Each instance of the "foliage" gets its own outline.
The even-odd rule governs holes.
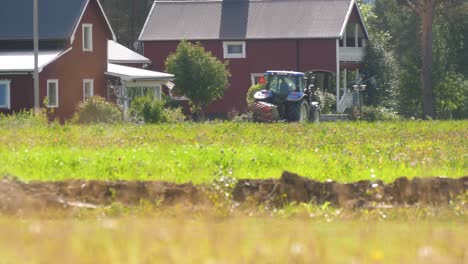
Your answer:
[[[334,107],[336,104],[336,99],[335,95],[332,94],[327,92],[323,92],[319,90],[318,89],[315,93],[315,96],[320,104],[322,114],[328,114],[333,112],[334,111]]]
[[[192,44],[187,41],[182,41],[178,46],[176,52],[171,54],[165,61],[166,71],[176,75],[174,93],[185,95],[189,98],[194,108],[195,112],[203,113],[203,108],[213,101],[222,97],[229,84],[228,80],[231,75],[227,69],[229,62],[221,62],[210,52],[206,52],[200,43]]]
[[[114,104],[109,102],[105,99],[98,96],[94,96],[85,101],[80,103],[73,117],[72,122],[80,124],[103,123],[114,123],[118,122],[122,120],[122,114],[119,108]]]
[[[154,100],[154,98],[150,96],[143,96],[139,97],[135,97],[132,101],[129,112],[133,119],[145,121],[143,122],[148,123],[161,123],[166,121],[167,117],[163,107],[164,107],[164,102],[161,100]]]
[[[366,8],[371,9],[373,15],[366,22],[372,38],[371,45],[380,45],[380,31],[390,36],[385,40],[388,44],[383,44],[390,53],[384,54],[392,54],[398,67],[389,67],[394,69],[394,73],[386,74],[385,68],[376,67],[377,75],[381,78],[395,74],[396,78],[394,84],[388,82],[389,78],[385,82],[388,86],[399,87],[396,91],[394,89],[388,90],[396,92],[396,104],[398,112],[406,116],[418,117],[422,114],[421,71],[421,43],[420,17],[411,11],[411,8],[405,5],[399,5],[397,1],[389,0],[376,1],[374,7],[363,5],[364,16],[366,17]],[[439,114],[446,111],[438,108],[443,107],[440,101],[445,101],[442,94],[439,87],[445,78],[447,72],[463,75],[465,80],[468,73],[468,45],[467,20],[465,19],[468,13],[468,1],[456,7],[447,7],[441,8],[435,13],[433,30],[434,35],[433,44],[433,73],[434,93],[436,105],[436,110]],[[449,117],[443,113],[440,117]],[[386,87],[379,83],[378,87]],[[389,105],[384,105],[389,108],[394,108]],[[372,50],[369,55],[372,56]]]
[[[168,108],[164,109],[164,111],[166,119],[165,121],[169,123],[178,123],[183,122],[186,120],[186,116],[183,114],[182,109],[183,108],[178,107],[176,108]]]
[[[201,183],[212,182],[221,170],[226,175],[237,179],[279,177],[284,169],[322,181],[329,179],[345,182],[367,179],[372,175],[387,182],[401,176],[439,176],[458,177],[468,174],[465,157],[466,149],[467,121],[424,122],[420,121],[402,122],[347,122],[312,124],[293,124],[285,123],[265,124],[224,122],[203,124],[187,122],[175,124],[141,125],[130,124],[81,126],[70,124],[62,126],[1,126],[0,145],[0,175],[13,175],[25,180],[96,179],[158,180]]]
[[[468,117],[468,81],[465,80],[463,75],[459,73],[450,72],[446,72],[440,82],[436,84],[435,88],[435,94],[437,99],[436,104],[438,112],[438,117],[447,119],[454,118],[464,118]]]
[[[400,119],[400,117],[394,112],[390,109],[388,109],[384,107],[376,107],[370,106],[368,107],[362,107],[361,116],[361,120],[366,120],[371,122],[378,121],[395,121]]]
[[[18,127],[28,126],[33,127],[38,126],[47,125],[48,123],[47,111],[45,109],[41,109],[40,113],[36,113],[33,109],[29,110],[22,110],[18,112],[11,114],[7,115],[0,113],[0,126],[5,127],[15,127],[20,128]]]
[[[248,106],[249,106],[253,105],[255,101],[254,97],[255,93],[264,89],[265,89],[265,85],[263,84],[257,83],[259,84],[252,85],[248,90],[246,100]]]

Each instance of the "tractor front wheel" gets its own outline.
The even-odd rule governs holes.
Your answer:
[[[292,122],[306,122],[309,118],[309,106],[305,99],[300,101],[289,105],[288,110],[288,120]]]

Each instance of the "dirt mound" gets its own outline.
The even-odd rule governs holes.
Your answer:
[[[233,196],[235,200],[240,202],[251,200],[261,203],[270,203],[280,206],[292,202],[309,202],[321,204],[329,201],[332,205],[352,208],[381,205],[412,205],[416,204],[429,205],[438,205],[447,204],[452,200],[458,196],[465,193],[468,189],[468,177],[464,177],[457,179],[434,177],[408,179],[404,177],[396,179],[393,183],[385,184],[381,180],[371,181],[360,181],[352,183],[338,183],[333,181],[319,182],[302,177],[296,174],[284,171],[279,180],[240,180],[233,191]]]
[[[128,206],[138,205],[143,200],[152,201],[162,205],[171,205],[183,203],[191,204],[200,202],[204,197],[198,188],[191,183],[183,184],[176,184],[168,182],[158,181],[91,181],[75,180],[55,182],[39,182],[35,181],[27,183],[21,182],[14,179],[6,178],[0,181],[0,212],[9,213],[20,213],[23,211],[40,211],[44,209],[95,208],[102,206],[106,206],[114,202],[118,202]]]
[[[398,178],[393,183],[385,184],[380,181],[361,181],[353,183],[339,183],[331,181],[323,182],[314,181],[289,172],[284,172],[280,179],[254,180],[239,180],[232,190],[232,199],[237,202],[252,202],[256,204],[270,204],[278,207],[291,202],[307,202],[322,204],[329,201],[332,205],[350,208],[403,205],[440,205],[447,204],[458,196],[467,192],[468,188],[468,177],[456,179],[442,178]],[[92,181],[74,180],[55,182],[41,182],[35,181],[27,183],[5,177],[0,183],[0,213],[15,214],[23,212],[35,212],[47,209],[96,208],[111,205],[114,201],[127,206],[137,205],[143,200],[165,206],[180,204],[192,205],[213,203],[210,193],[219,188],[210,188],[205,185],[181,184],[159,181]]]

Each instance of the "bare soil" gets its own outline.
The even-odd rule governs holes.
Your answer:
[[[233,189],[227,191],[231,192],[233,201],[248,204],[267,204],[279,206],[293,202],[309,202],[319,204],[327,202],[337,207],[356,208],[386,206],[406,206],[417,205],[440,206],[447,205],[458,196],[467,194],[468,188],[468,175],[457,179],[434,177],[421,177],[410,179],[403,177],[386,184],[381,181],[362,181],[351,183],[340,183],[332,181],[320,182],[305,178],[293,173],[284,171],[280,179],[257,180],[245,179],[237,181]],[[51,209],[65,209],[86,208],[93,209],[106,206],[116,202],[120,203],[126,206],[136,206],[142,201],[147,201],[164,206],[183,204],[188,205],[209,204],[213,203],[210,193],[217,189],[208,185],[178,184],[160,181],[94,181],[74,180],[55,182],[22,182],[16,179],[6,177],[0,181],[0,213],[7,214],[16,214],[24,212],[34,212]]]

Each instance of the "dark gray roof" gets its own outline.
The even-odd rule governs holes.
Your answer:
[[[78,21],[86,5],[87,0],[38,0],[39,4],[39,39],[66,39],[72,35],[74,28]],[[24,40],[33,38],[33,0],[1,0],[0,7],[0,40]]]
[[[226,39],[296,39],[319,38],[339,38],[342,34],[343,26],[355,4],[353,0],[223,0],[182,0],[174,1],[155,1],[140,36],[140,41],[157,40],[177,40],[184,39],[193,40]]]

